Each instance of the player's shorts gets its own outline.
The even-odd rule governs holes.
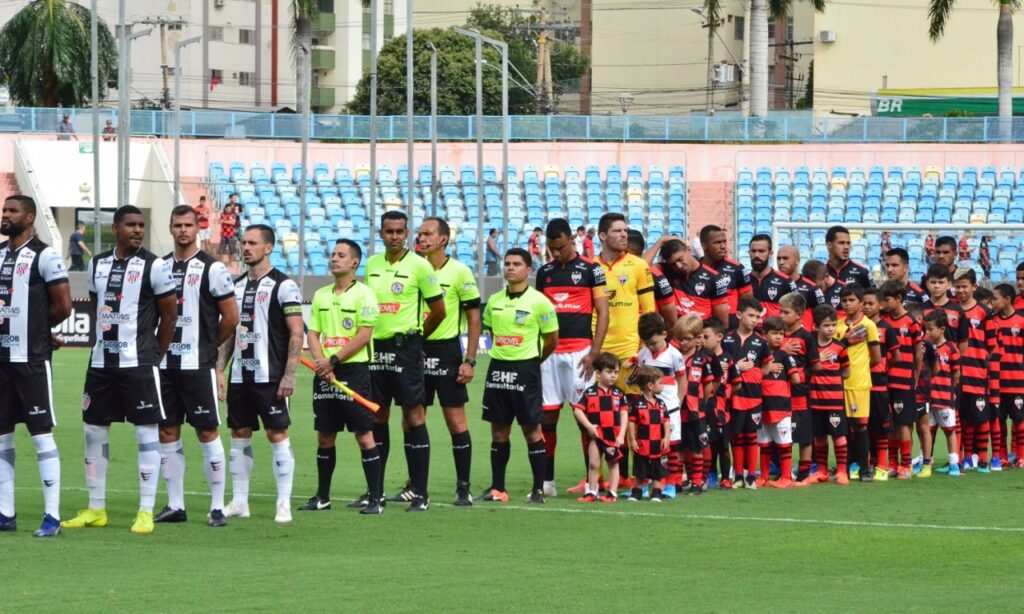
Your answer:
[[[709,446],[710,440],[706,423],[702,420],[692,421],[681,424],[681,430],[680,447],[683,449],[693,453],[700,453]]]
[[[634,475],[638,483],[642,484],[645,480],[660,481],[667,475],[667,471],[663,464],[660,457],[655,458],[638,455],[634,455]]]
[[[956,411],[952,408],[942,408],[931,405],[929,407],[929,421],[931,426],[937,427],[943,429],[955,429],[957,422],[957,418]]]
[[[871,391],[870,396],[870,408],[868,424],[872,433],[879,434],[889,434],[892,430],[893,420],[889,398],[888,391]]]
[[[347,430],[354,433],[371,431],[374,423],[374,416],[372,412],[358,403],[334,385],[315,377],[313,383],[313,399],[314,429],[321,433],[335,433]],[[365,397],[369,397],[371,386],[370,370],[367,363],[345,363],[335,366],[333,371],[335,378],[349,387],[355,392]]]
[[[916,394],[915,390],[889,389],[889,399],[893,420],[896,425],[906,426],[915,424],[919,416],[916,399]]]
[[[747,433],[756,433],[760,428],[762,415],[760,411],[756,412],[732,410],[728,427],[730,436],[734,436]]]
[[[543,410],[548,411],[556,411],[566,403],[570,404],[578,401],[583,391],[593,383],[594,375],[588,380],[583,379],[583,370],[578,366],[580,362],[591,350],[590,346],[574,352],[553,353],[541,365],[542,390],[543,394]]]
[[[708,446],[728,441],[727,433],[724,432],[724,428],[713,421],[704,420],[705,432],[708,438]]]
[[[848,433],[847,422],[847,417],[844,411],[829,411],[811,410],[812,429],[814,437],[818,439],[829,437],[833,438],[846,437]]]
[[[50,361],[35,361],[23,363],[0,363],[0,426],[5,432],[11,430],[18,423],[24,423],[32,434],[49,432],[56,424],[52,398],[52,371]]]
[[[218,406],[216,377],[214,369],[181,370],[177,369],[162,369],[160,373],[161,394],[164,404],[165,419],[160,422],[160,426],[178,426],[186,422],[197,429],[207,431],[215,430],[220,424]]]
[[[197,233],[197,237],[199,241],[209,241],[211,234],[209,227],[204,229],[200,228]]]
[[[237,239],[233,237],[227,238],[222,236],[217,249],[218,255],[232,255],[236,252]]]
[[[1024,395],[1018,394],[1002,394],[1000,398],[1000,410],[1002,414],[1011,419],[1015,424],[1024,422]]]
[[[680,408],[668,409],[669,425],[669,441],[672,442],[681,441],[682,435],[681,436],[682,425]]]
[[[867,420],[870,415],[870,389],[844,389],[845,409],[848,418]]]
[[[791,420],[792,428],[792,442],[802,446],[812,445],[814,436],[812,422],[812,410],[798,410],[792,412]]]
[[[463,407],[469,402],[467,385],[458,383],[457,379],[459,369],[463,361],[463,353],[459,337],[447,340],[439,341],[425,341],[423,345],[423,351],[425,358],[424,370],[425,406],[434,405],[435,395],[441,407]]]
[[[88,425],[107,426],[114,422],[130,422],[136,425],[151,425],[160,423],[165,417],[161,394],[159,370],[155,365],[114,369],[107,369],[90,367],[87,371],[82,402],[83,420]]]
[[[988,401],[987,395],[978,395],[967,393],[961,393],[959,397],[960,418],[963,423],[974,425],[978,425],[986,423],[990,421],[992,417],[992,413]]]
[[[423,337],[417,333],[412,335],[397,335],[389,339],[374,341],[374,359],[370,366],[372,400],[386,407],[393,402],[404,407],[411,407],[424,404],[425,397],[423,346]]]
[[[762,423],[757,435],[759,445],[764,445],[772,443],[779,445],[792,445],[792,421],[791,417],[786,417],[774,423],[768,424]]]
[[[283,430],[291,425],[288,399],[278,400],[277,393],[280,383],[255,383],[247,384],[231,383],[228,387],[227,397],[228,413],[228,426],[232,429],[248,428],[256,431],[260,430],[260,421],[265,429]]]
[[[614,441],[610,442],[602,439],[597,439],[591,438],[589,441],[596,444],[601,457],[608,463],[615,463],[623,458],[623,449],[614,445]]]
[[[483,420],[498,426],[508,426],[517,420],[521,426],[537,425],[543,421],[542,396],[540,389],[541,371],[540,363],[536,360],[514,361],[507,361],[492,359],[489,366],[482,399]]]

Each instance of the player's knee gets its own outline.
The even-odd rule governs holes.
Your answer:
[[[331,448],[335,447],[336,437],[336,433],[317,432],[317,439],[318,447],[323,448]]]
[[[266,429],[266,437],[270,443],[279,443],[283,441],[288,438],[288,429]],[[251,431],[250,434],[251,437]]]
[[[218,429],[214,428],[212,429],[197,429],[197,436],[198,440],[202,443],[211,443],[219,438],[219,433]]]
[[[551,431],[556,430],[560,413],[559,409],[555,409],[553,410],[545,410],[543,413],[543,425],[545,432],[549,432],[549,426]]]
[[[455,435],[464,432],[469,428],[466,420],[464,408],[446,408],[443,410],[446,424],[450,434]]]
[[[421,405],[417,405],[403,408],[403,415],[402,424],[403,430],[406,430],[423,425],[425,422],[425,408]]]
[[[170,426],[160,426],[159,433],[160,443],[172,443],[180,439],[180,427]]]
[[[522,425],[522,431],[528,443],[532,443],[543,440],[543,433],[540,423],[535,425]]]

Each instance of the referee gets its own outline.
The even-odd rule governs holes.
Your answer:
[[[374,438],[381,450],[383,476],[389,452],[390,438],[388,423],[392,400],[402,407],[406,457],[410,483],[394,500],[411,502],[407,511],[425,511],[430,507],[427,489],[430,455],[430,442],[425,419],[423,339],[432,335],[445,318],[446,312],[443,294],[436,275],[429,263],[405,247],[409,238],[408,217],[400,211],[387,211],[381,216],[380,235],[386,251],[370,258],[365,269],[366,284],[374,291],[378,303],[379,315],[373,334],[375,358],[371,366],[372,399],[381,405],[374,427]],[[361,508],[367,499],[361,498],[350,505]],[[423,307],[424,302],[430,311],[424,318]]]
[[[317,366],[317,378],[313,383],[313,400],[314,422],[318,444],[317,456],[318,490],[299,510],[314,511],[331,509],[330,488],[336,461],[336,434],[346,429],[353,433],[361,451],[362,466],[367,484],[367,503],[360,514],[380,514],[384,510],[381,498],[381,456],[373,436],[373,414],[331,384],[336,380],[341,381],[354,391],[364,396],[370,395],[371,383],[369,364],[372,353],[372,332],[379,316],[375,294],[355,277],[362,255],[360,247],[350,239],[339,239],[334,246],[330,266],[335,283],[318,289],[313,298],[308,324],[307,342]]]
[[[481,499],[485,501],[509,501],[505,481],[506,469],[510,456],[510,435],[512,422],[517,419],[526,440],[533,481],[527,503],[540,504],[545,502],[543,487],[546,463],[546,451],[541,425],[543,421],[541,382],[541,363],[553,353],[558,341],[559,326],[555,308],[541,292],[529,286],[528,277],[531,271],[532,260],[530,254],[522,248],[511,248],[505,253],[504,270],[507,288],[489,298],[483,313],[483,325],[491,330],[493,343],[483,399],[483,419],[491,423],[492,439],[491,453],[492,483]]]

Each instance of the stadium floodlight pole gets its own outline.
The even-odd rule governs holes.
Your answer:
[[[130,93],[132,78],[132,56],[131,51],[133,41],[152,32],[154,28],[150,28],[128,35],[125,50],[126,55],[125,82],[125,89],[128,93],[128,105],[124,114],[119,120],[118,132],[119,136],[118,140],[121,153],[123,157],[123,172],[119,188],[123,197],[123,201],[128,205],[130,180],[130,149],[131,127]]]
[[[506,250],[510,247],[508,238],[509,200],[508,154],[509,126],[508,106],[509,102],[508,94],[509,72],[508,45],[504,42],[481,35],[483,41],[499,49],[502,54],[502,154],[503,210],[503,244]],[[481,175],[480,180],[481,187],[483,184]]]
[[[413,45],[414,41],[413,22],[413,0],[406,0],[406,96],[407,118],[407,181],[406,202],[410,223],[413,217],[414,189],[414,130],[415,126],[414,105],[414,68],[413,64],[414,52]],[[410,232],[410,241],[415,240]]]
[[[99,145],[100,141],[99,112],[99,81],[98,58],[98,23],[97,0],[91,0],[91,18],[90,22],[91,42],[91,101],[93,128],[93,181],[94,239],[94,255],[101,252],[100,202],[100,158]]]
[[[370,0],[370,116],[369,120],[370,178],[369,226],[371,230],[368,248],[368,257],[375,255],[376,239],[376,233],[372,232],[376,222],[376,158],[377,136],[377,86],[378,82],[377,67],[377,43],[378,31],[377,16],[378,0]]]
[[[437,192],[436,188],[437,178],[437,50],[433,42],[428,41],[427,45],[431,53],[430,64],[430,74],[431,118],[430,123],[431,145],[431,181],[430,185],[431,201],[431,215],[437,217]]]
[[[476,119],[475,126],[477,149],[477,176],[478,186],[482,186],[483,162],[483,124],[482,53],[482,35],[478,31],[454,27],[453,32],[473,39],[475,46],[474,50],[476,89]],[[484,229],[483,218],[483,205],[478,193],[477,216],[477,261],[479,284],[480,289],[484,287],[484,256],[486,244],[483,234]]]
[[[302,115],[300,177],[299,199],[300,203],[299,230],[299,255],[298,259],[299,273],[299,284],[300,292],[304,291],[305,271],[305,223],[307,212],[307,201],[308,153],[310,126],[310,108],[311,104],[310,91],[304,98],[304,104],[300,110]],[[312,84],[312,78],[310,49],[302,45],[300,51],[306,58],[302,63],[303,69],[306,73],[306,84]]]
[[[175,46],[175,84],[174,107],[174,167],[173,206],[177,206],[180,198],[180,140],[181,136],[180,121],[181,93],[181,50],[186,46],[197,43],[203,39],[201,35],[178,42]]]

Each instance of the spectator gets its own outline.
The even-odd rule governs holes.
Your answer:
[[[574,238],[575,249],[578,254],[584,254],[584,242],[586,235],[586,230],[584,226],[579,226],[576,230],[576,234]]]
[[[986,279],[991,279],[991,256],[988,243],[989,237],[985,234],[981,239],[979,249],[979,263],[983,271]]]
[[[486,276],[498,276],[498,266],[501,256],[497,244],[497,238],[498,232],[496,228],[491,228],[486,243],[485,265]]]
[[[73,139],[77,141],[78,139],[70,119],[70,114],[64,112],[62,121],[57,125],[58,140],[67,141]]]
[[[701,242],[699,233],[695,233],[695,234],[691,240],[691,250],[695,259],[699,260],[704,257],[704,251]]]
[[[539,227],[535,227],[528,240],[528,246],[532,261],[532,269],[535,273],[539,269],[543,261],[542,238],[543,229]]]
[[[91,258],[92,254],[88,248],[84,240],[85,223],[78,223],[74,231],[69,238],[69,253],[71,261],[70,271],[86,271],[84,255],[88,254]]]
[[[586,238],[584,239],[583,246],[582,256],[587,259],[593,260],[595,256],[595,247],[593,239],[595,235],[595,228],[591,228],[587,230]]]
[[[218,252],[222,262],[228,266],[231,262],[236,252],[237,244],[237,234],[238,212],[234,203],[236,199],[235,195],[231,195],[229,202],[225,206],[220,218],[221,223],[220,230],[221,234]]]
[[[879,258],[882,265],[884,267],[886,255],[892,248],[891,237],[891,233],[887,231],[882,233]]]
[[[929,264],[931,263],[934,257],[935,245],[935,239],[932,234],[928,234],[925,240],[924,248],[926,257]]]
[[[105,124],[105,126],[102,131],[102,140],[106,142],[115,141],[117,140],[117,130],[112,124],[112,120],[108,119]]]
[[[971,259],[971,250],[969,242],[969,233],[965,232],[961,237],[958,243],[958,261],[966,261]]]
[[[206,201],[206,196],[202,195],[199,199],[199,204],[195,207],[198,223],[198,241],[200,250],[205,250],[209,244],[210,236],[210,229],[209,208]]]

